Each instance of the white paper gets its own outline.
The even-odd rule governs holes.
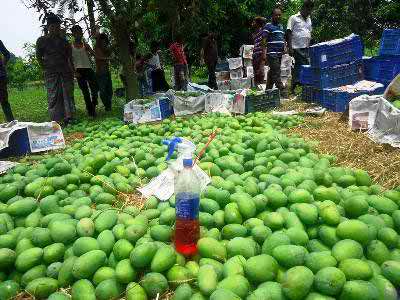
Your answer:
[[[235,95],[226,93],[227,94],[219,93],[211,93],[205,95],[205,112],[208,113],[213,112],[217,112],[226,114],[230,115],[231,112],[234,112],[233,109]],[[237,109],[236,107],[235,110]]]
[[[273,115],[288,116],[296,115],[297,113],[297,111],[293,110],[289,111],[285,111],[281,112],[275,111],[272,113]]]
[[[150,103],[144,104],[144,105],[140,103],[147,100],[136,99],[138,100],[133,100],[124,106],[124,121],[129,123],[138,124],[151,122],[158,121],[162,120],[161,111],[160,112],[159,98]],[[158,98],[164,97],[168,98],[168,94],[157,94]]]
[[[382,97],[380,103],[379,108],[376,115],[375,122],[371,129],[367,132],[370,139],[378,143],[385,144],[389,144],[393,147],[400,148],[400,109],[395,108],[392,104]]]
[[[55,122],[36,123],[28,122],[21,122],[16,121],[6,124],[2,124],[0,127],[0,151],[4,148],[8,147],[8,142],[10,137],[13,133],[15,131],[23,128],[27,128],[28,135],[31,151],[33,153],[64,148],[65,146],[65,141],[62,130],[60,125]]]
[[[47,123],[40,123],[36,124],[34,123],[30,124],[27,128],[31,152],[34,153],[65,148],[65,142],[62,130],[60,125],[55,122],[49,122]]]
[[[145,186],[137,190],[146,198],[148,198],[153,195],[161,201],[168,201],[174,193],[175,173],[172,166],[182,165],[183,164],[176,161],[174,164],[164,171],[158,176],[154,178]],[[206,187],[211,181],[209,177],[198,165],[194,165],[193,170],[198,178],[201,191],[203,191]]]
[[[375,122],[376,117],[380,104],[382,97],[380,96],[374,96],[362,95],[355,98],[350,101],[349,106],[349,125],[352,130],[364,130],[371,129]]]
[[[16,166],[17,165],[19,164],[15,162],[5,161],[0,161],[0,174],[3,174],[7,172],[7,170],[8,170]]]

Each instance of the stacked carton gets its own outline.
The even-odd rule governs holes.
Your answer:
[[[216,72],[216,76],[219,90],[229,90],[248,89],[253,86],[254,73],[252,60],[254,45],[243,45],[240,49],[240,57],[228,59],[228,66],[229,70],[221,70],[218,72]],[[286,85],[288,81],[291,76],[292,60],[290,56],[285,54],[282,58],[281,71],[282,82]],[[267,79],[269,68],[268,66],[265,66],[265,81]]]

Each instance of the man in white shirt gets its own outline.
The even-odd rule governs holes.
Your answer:
[[[299,84],[300,66],[309,64],[309,48],[311,40],[312,24],[310,16],[313,8],[313,4],[312,0],[304,0],[302,7],[299,13],[291,16],[288,21],[287,30],[287,41],[289,53],[295,59],[295,63],[294,68],[292,75],[292,82],[291,91],[294,95],[295,87]]]

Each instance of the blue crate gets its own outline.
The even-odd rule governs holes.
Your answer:
[[[334,45],[329,45],[325,43],[317,44],[310,47],[310,58],[312,67],[321,68],[332,67],[338,65],[350,63],[362,59],[363,53],[363,45],[361,39],[358,35],[354,35],[354,36]]]
[[[355,98],[362,95],[366,94],[371,95],[379,95],[384,93],[386,87],[382,87],[371,91],[360,91],[352,93],[343,91],[339,91],[330,89],[326,89],[322,90],[322,100],[321,105],[326,108],[334,112],[345,112],[347,109],[350,101]]]
[[[377,65],[376,61],[374,57],[363,57],[363,61],[364,73],[364,78],[368,80],[372,80],[373,74],[375,74]]]
[[[301,96],[303,101],[308,102],[313,102],[313,87],[308,85],[303,85],[302,88],[302,92]]]
[[[161,118],[162,119],[168,118],[169,117],[174,114],[173,107],[172,103],[170,99],[166,97],[160,97],[162,98],[158,98],[158,103],[160,108]]]
[[[321,103],[321,94],[322,90],[314,87],[312,86],[302,86],[302,94],[301,96],[303,101],[313,103]]]
[[[11,157],[19,157],[31,153],[31,152],[28,133],[26,128],[22,128],[13,132],[10,137],[8,142],[9,146],[0,151],[0,159],[3,159]]]
[[[365,75],[365,79],[382,83],[387,86],[400,72],[400,57],[391,56],[393,57],[383,56],[374,57],[369,59],[365,59],[364,62]]]
[[[364,79],[363,62],[360,60],[352,63],[339,65],[333,67],[323,68],[322,69],[316,68],[312,68],[313,78],[312,82],[312,86],[319,88],[333,88],[351,84]]]
[[[299,80],[302,85],[312,85],[313,83],[313,74],[312,69],[310,65],[302,65],[300,69],[300,73]]]
[[[400,56],[400,29],[385,29],[383,32],[381,40],[379,53],[382,57],[387,55],[392,56]]]
[[[322,104],[322,91],[323,91],[322,89],[314,88],[313,93],[313,102],[315,103]]]
[[[226,61],[227,62],[223,62],[216,65],[216,72],[226,71],[230,71],[229,67],[229,63]]]

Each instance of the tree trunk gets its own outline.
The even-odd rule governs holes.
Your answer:
[[[94,38],[94,36],[96,33],[96,25],[94,13],[94,1],[92,0],[86,0],[87,4],[88,13],[90,28],[90,32],[91,38]]]
[[[127,23],[123,20],[119,20],[113,23],[113,27],[114,35],[116,42],[118,50],[118,56],[121,62],[122,67],[122,71],[125,78],[125,94],[127,102],[139,97],[139,90],[137,78],[136,74],[134,71],[134,57],[131,55],[129,47],[130,35],[128,30]]]

